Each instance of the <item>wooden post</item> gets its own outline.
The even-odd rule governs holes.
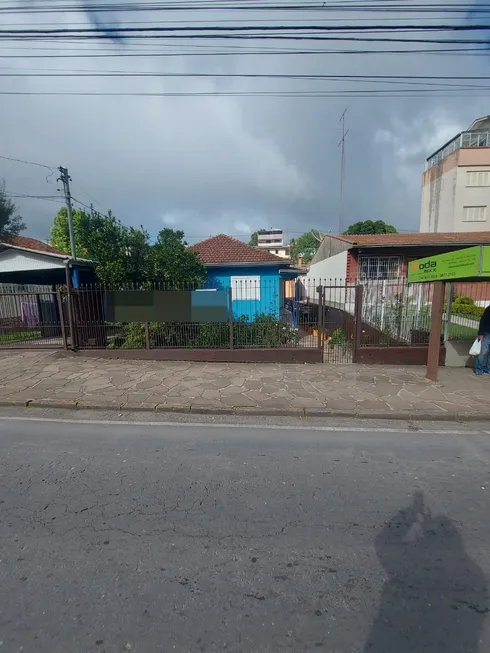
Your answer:
[[[427,361],[426,379],[427,378],[433,381],[437,381],[441,341],[441,331],[445,290],[445,283],[441,281],[434,282],[432,303],[430,333]]]
[[[234,336],[233,313],[233,291],[231,287],[229,289],[229,347],[231,351],[234,347]]]
[[[363,292],[363,285],[355,285],[355,292],[354,315],[354,336],[352,358],[352,363],[358,363],[359,359],[361,342],[362,328],[362,314]]]
[[[60,319],[60,325],[63,343],[64,349],[67,350],[68,348],[68,343],[66,333],[64,317],[62,300],[61,295],[59,288],[56,291],[57,302]]]
[[[144,324],[145,332],[145,336],[146,348],[148,351],[151,347],[150,336],[149,324],[150,323],[146,322]]]

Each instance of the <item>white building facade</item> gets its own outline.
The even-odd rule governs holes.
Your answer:
[[[269,229],[259,231],[258,236],[258,241],[257,246],[262,249],[265,249],[271,253],[284,258],[289,258],[290,254],[290,247],[284,244],[282,229]]]
[[[420,223],[420,232],[431,233],[466,232],[488,231],[490,227],[490,115],[475,121],[468,130],[459,134],[434,153],[427,159],[425,171],[422,176],[422,201]]]

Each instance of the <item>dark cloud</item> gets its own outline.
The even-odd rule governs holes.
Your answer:
[[[0,105],[2,154],[68,168],[73,179],[73,196],[89,205],[95,197],[101,210],[111,209],[123,222],[145,225],[153,235],[165,224],[182,228],[192,241],[219,232],[244,235],[262,226],[277,226],[292,234],[312,228],[335,231],[338,227],[340,114],[348,104],[345,221],[350,223],[362,219],[383,219],[403,229],[418,229],[420,202],[420,178],[426,156],[459,129],[466,128],[477,115],[488,113],[481,100],[427,96],[412,98],[173,97],[111,97],[3,96]],[[57,59],[8,59],[6,65],[23,72],[34,69],[115,70],[158,72],[249,72],[333,74],[392,74],[475,75],[487,67],[483,58],[414,54],[410,56],[352,55],[281,56],[277,55],[212,57],[195,55],[168,57],[75,59],[62,57],[83,47],[99,53],[121,49],[127,52],[205,52],[226,47],[221,43],[190,44],[112,44],[108,40],[97,44],[54,44],[37,45],[61,56]],[[5,90],[192,92],[317,89],[325,85],[316,81],[176,78],[111,79],[103,78],[23,78],[4,80]],[[56,195],[56,183],[47,184],[42,169],[0,161],[0,173],[13,193]],[[57,205],[46,200],[17,200],[32,235],[46,238]],[[112,25],[121,18],[90,9],[88,14],[57,15],[57,21]],[[142,19],[131,15],[124,20],[163,20],[161,15],[144,14]],[[16,44],[13,53],[30,52],[33,44]],[[340,80],[329,88],[354,88],[353,84]],[[34,20],[28,16],[18,20],[27,23]],[[278,46],[269,42],[260,49]]]

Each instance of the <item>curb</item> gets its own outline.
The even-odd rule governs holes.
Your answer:
[[[132,412],[182,413],[200,415],[268,416],[306,418],[324,417],[387,420],[465,422],[471,422],[490,421],[490,411],[478,413],[471,413],[465,412],[456,414],[437,412],[430,412],[403,410],[389,412],[372,410],[344,410],[324,408],[271,408],[249,407],[218,407],[194,406],[187,404],[119,404],[108,402],[93,403],[80,401],[66,400],[0,400],[0,407],[44,408],[57,409]]]

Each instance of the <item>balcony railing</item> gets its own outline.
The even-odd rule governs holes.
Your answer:
[[[440,163],[455,151],[461,148],[490,147],[490,130],[483,130],[479,131],[462,132],[442,148],[426,160],[426,170]]]

